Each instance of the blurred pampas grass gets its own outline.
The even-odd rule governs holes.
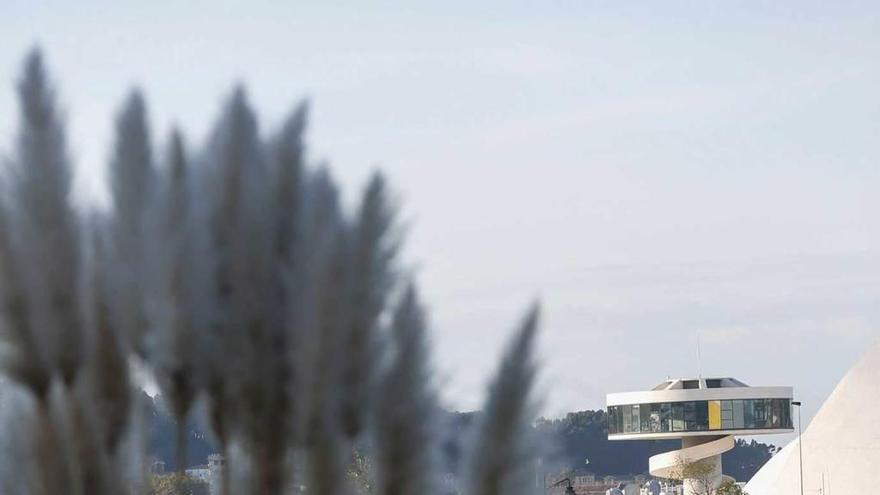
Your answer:
[[[400,495],[440,493],[437,457],[441,441],[436,427],[437,393],[433,379],[426,311],[398,258],[402,239],[397,206],[384,175],[373,174],[353,211],[347,211],[328,167],[308,163],[305,142],[309,103],[297,104],[280,127],[265,138],[243,87],[233,89],[205,145],[190,148],[181,130],[170,131],[163,153],[155,154],[145,95],[133,89],[119,110],[108,176],[113,208],[81,215],[70,202],[71,172],[62,114],[39,50],[27,55],[18,89],[20,104],[19,130],[0,197],[0,300],[2,332],[0,363],[9,381],[0,387],[0,419],[7,425],[0,436],[3,494],[146,494],[143,407],[136,401],[135,368],[151,373],[178,425],[176,468],[186,467],[186,422],[194,415],[209,427],[227,459],[221,482],[222,493],[281,494],[296,482],[319,495],[361,492]],[[526,468],[535,454],[528,432],[536,409],[532,397],[537,308],[532,309],[518,328],[493,381],[468,463],[464,493],[475,495],[522,494],[531,490]],[[358,472],[360,483],[347,483],[349,472]],[[368,445],[369,459],[356,449]]]

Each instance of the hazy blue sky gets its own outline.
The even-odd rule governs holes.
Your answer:
[[[877,200],[880,116],[880,4],[873,2],[673,2],[483,2],[439,2],[426,8],[400,3],[270,2],[20,2],[4,2],[0,14],[0,149],[9,149],[16,111],[13,86],[23,54],[35,41],[43,45],[69,114],[79,199],[99,200],[113,114],[127,89],[136,82],[147,91],[157,140],[163,139],[171,122],[179,123],[199,142],[235,80],[245,80],[267,130],[303,95],[312,99],[311,157],[328,159],[351,192],[375,165],[389,172],[400,194],[410,234],[406,254],[431,305],[440,381],[451,407],[475,409],[504,339],[530,299],[539,295],[544,303],[542,353],[545,412],[603,407],[605,392],[645,388],[670,375],[732,375],[752,384],[793,384],[810,414],[865,347],[877,337],[880,258],[875,252],[880,204]],[[702,335],[702,365],[696,363],[696,335]]]

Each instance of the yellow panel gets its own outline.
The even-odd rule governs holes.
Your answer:
[[[721,429],[721,410],[720,401],[714,400],[710,400],[708,403],[708,408],[709,430],[716,430]]]

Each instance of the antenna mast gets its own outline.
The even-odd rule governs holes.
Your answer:
[[[700,333],[698,330],[697,335],[697,346],[698,368],[698,378],[702,378],[701,354],[700,336]]]

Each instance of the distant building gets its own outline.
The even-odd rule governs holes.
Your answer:
[[[225,461],[222,455],[214,453],[208,456],[206,464],[189,468],[184,471],[185,475],[189,478],[203,482],[207,484],[211,495],[217,495],[221,493],[222,473]],[[164,463],[162,463],[162,468],[164,472]]]
[[[156,459],[152,462],[150,466],[150,473],[156,475],[163,475],[166,471],[165,467],[166,465],[164,461]]]
[[[226,463],[222,455],[217,453],[208,455],[208,464],[209,468],[218,470],[222,470],[222,466]]]
[[[712,469],[707,478],[712,487],[718,487],[723,481],[721,454],[734,448],[734,436],[793,432],[791,413],[793,391],[791,387],[751,387],[733,378],[700,378],[668,379],[650,390],[633,392],[613,393],[607,395],[609,440],[642,440],[681,439],[682,449],[651,456],[649,460],[650,475],[670,479],[682,478],[681,465],[706,459]],[[684,478],[684,495],[694,495],[705,481]]]
[[[210,484],[211,478],[211,471],[207,465],[203,465],[190,468],[185,470],[185,473],[188,477]]]
[[[207,463],[209,474],[208,480],[207,481],[212,495],[221,493],[221,486],[223,477],[222,473],[225,468],[226,460],[221,454],[215,453],[208,456]]]
[[[582,474],[574,477],[573,480],[573,486],[577,487],[580,486],[585,486],[593,487],[596,483],[595,475],[591,474]]]

